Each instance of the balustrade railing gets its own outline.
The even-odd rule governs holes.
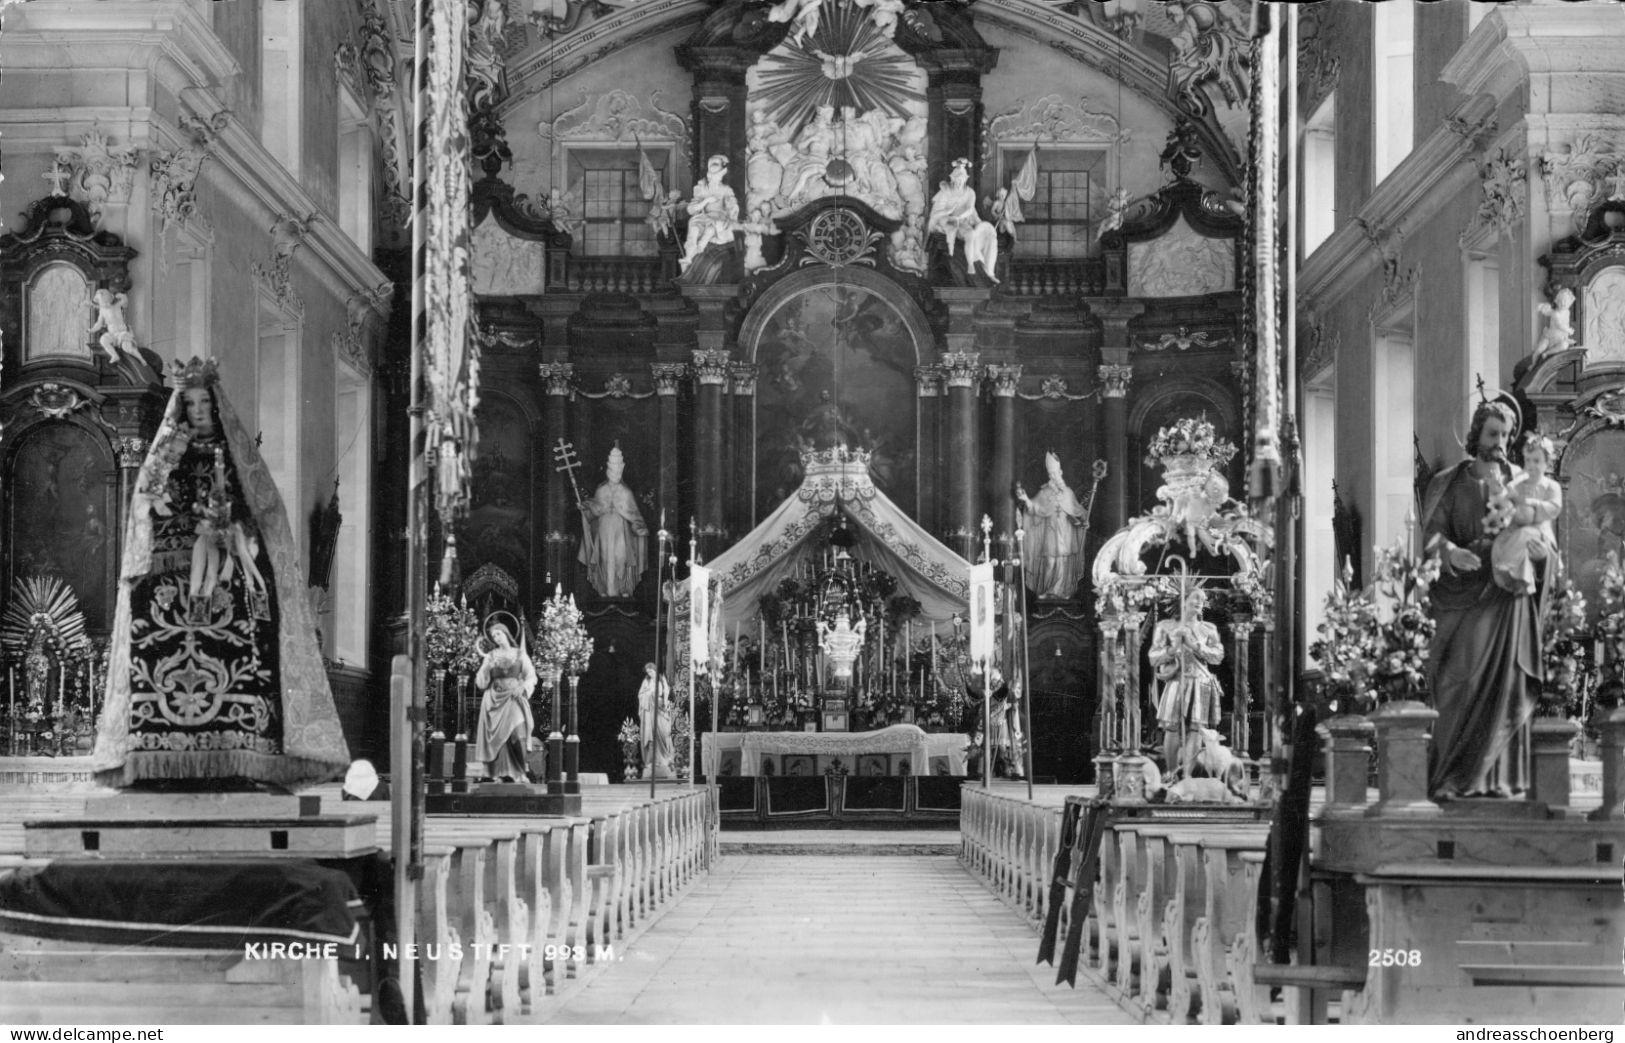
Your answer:
[[[602,293],[646,294],[663,291],[669,287],[670,276],[664,273],[664,260],[661,256],[645,257],[586,257],[570,255],[567,263],[565,283],[568,290],[577,292]]]
[[[1106,282],[1104,261],[1093,258],[1026,258],[1012,256],[1009,261],[1005,290],[1009,293],[1024,296],[1098,295],[1104,292]]]

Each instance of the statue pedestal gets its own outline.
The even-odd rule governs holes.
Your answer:
[[[579,793],[565,794],[549,792],[548,786],[523,783],[481,783],[465,793],[429,794],[426,799],[426,813],[438,815],[503,816],[538,815],[547,816],[578,815],[581,810],[582,799]]]

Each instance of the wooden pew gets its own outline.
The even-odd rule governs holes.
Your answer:
[[[1168,1017],[1172,1024],[1183,1025],[1200,1013],[1204,995],[1198,979],[1193,934],[1198,920],[1206,914],[1208,877],[1202,854],[1202,841],[1230,839],[1257,845],[1260,850],[1267,837],[1267,825],[1241,831],[1234,830],[1227,834],[1216,829],[1200,829],[1169,833],[1166,842],[1172,846],[1175,870],[1174,891],[1164,909],[1163,932],[1169,963],[1169,990]]]
[[[1205,875],[1204,913],[1192,928],[1192,950],[1202,997],[1201,1023],[1211,1025],[1234,1024],[1238,1021],[1238,984],[1231,977],[1226,955],[1239,934],[1252,935],[1253,923],[1247,917],[1256,906],[1257,864],[1244,860],[1243,855],[1263,856],[1268,835],[1256,832],[1206,837],[1200,843]]]

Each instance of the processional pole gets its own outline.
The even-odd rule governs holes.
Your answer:
[[[415,957],[416,881],[422,877],[422,842],[425,808],[425,789],[421,739],[426,683],[424,648],[429,470],[425,408],[424,355],[427,349],[426,255],[428,239],[428,62],[433,0],[415,0],[414,72],[410,286],[409,465],[406,528],[406,659],[407,674],[402,702],[406,720],[397,722],[396,734],[405,736],[405,742],[392,743],[391,839],[394,873],[398,974],[408,1021],[416,1019]]]
[[[983,699],[984,720],[982,769],[984,790],[990,789],[991,773],[991,764],[994,753],[991,743],[991,698],[992,686],[990,672],[990,657],[985,654],[982,659]],[[984,515],[981,525],[983,536],[983,562],[989,566],[989,583],[991,583],[991,570],[995,563],[991,556],[991,533],[992,523],[989,516]],[[977,622],[972,605],[972,614],[969,620],[972,635],[976,633]]]
[[[1024,525],[1025,511],[1018,509],[1011,573],[1013,577],[1020,639],[1017,651],[1019,657],[1021,685],[1021,702],[1018,712],[1023,721],[1024,741],[1024,754],[1027,782],[1028,800],[1032,802],[1034,779],[1034,735],[1032,727],[1032,689],[1030,673],[1029,645],[1023,551],[1025,534]]]
[[[690,771],[696,773],[698,766],[695,756],[694,725],[697,706],[697,678],[694,668],[693,647],[688,652],[685,665],[689,675],[689,717],[690,721],[689,754]],[[690,529],[690,557],[688,563],[691,570],[698,563],[696,519],[691,516]],[[695,607],[693,601],[692,584],[690,580],[690,643],[692,647],[692,622],[694,618]],[[720,765],[720,749],[716,746],[715,729],[713,724],[712,734],[718,762]],[[708,790],[711,784],[711,776],[716,773],[708,770]],[[708,589],[704,596],[708,596]]]
[[[654,646],[653,659],[656,671],[653,697],[655,702],[653,719],[654,735],[649,738],[649,762],[643,766],[649,774],[651,801],[657,797],[656,773],[656,744],[658,740],[659,713],[665,674],[660,642],[664,571],[665,567],[666,549],[669,534],[665,527],[665,512],[662,508],[657,536],[657,571],[655,587],[654,624]],[[689,730],[692,736],[692,722]]]

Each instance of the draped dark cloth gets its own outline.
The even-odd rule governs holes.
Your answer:
[[[1426,541],[1445,556],[1445,565],[1430,592],[1437,629],[1429,652],[1428,677],[1437,714],[1430,757],[1430,793],[1446,797],[1486,792],[1498,786],[1516,791],[1528,788],[1526,731],[1542,676],[1538,594],[1512,594],[1493,583],[1490,558],[1491,536],[1483,529],[1487,503],[1486,482],[1473,476],[1470,461],[1464,461],[1437,475],[1430,484],[1424,501],[1423,524]],[[1478,553],[1481,566],[1466,573],[1450,568],[1446,543]],[[1499,464],[1508,482],[1519,472],[1509,464]]]

